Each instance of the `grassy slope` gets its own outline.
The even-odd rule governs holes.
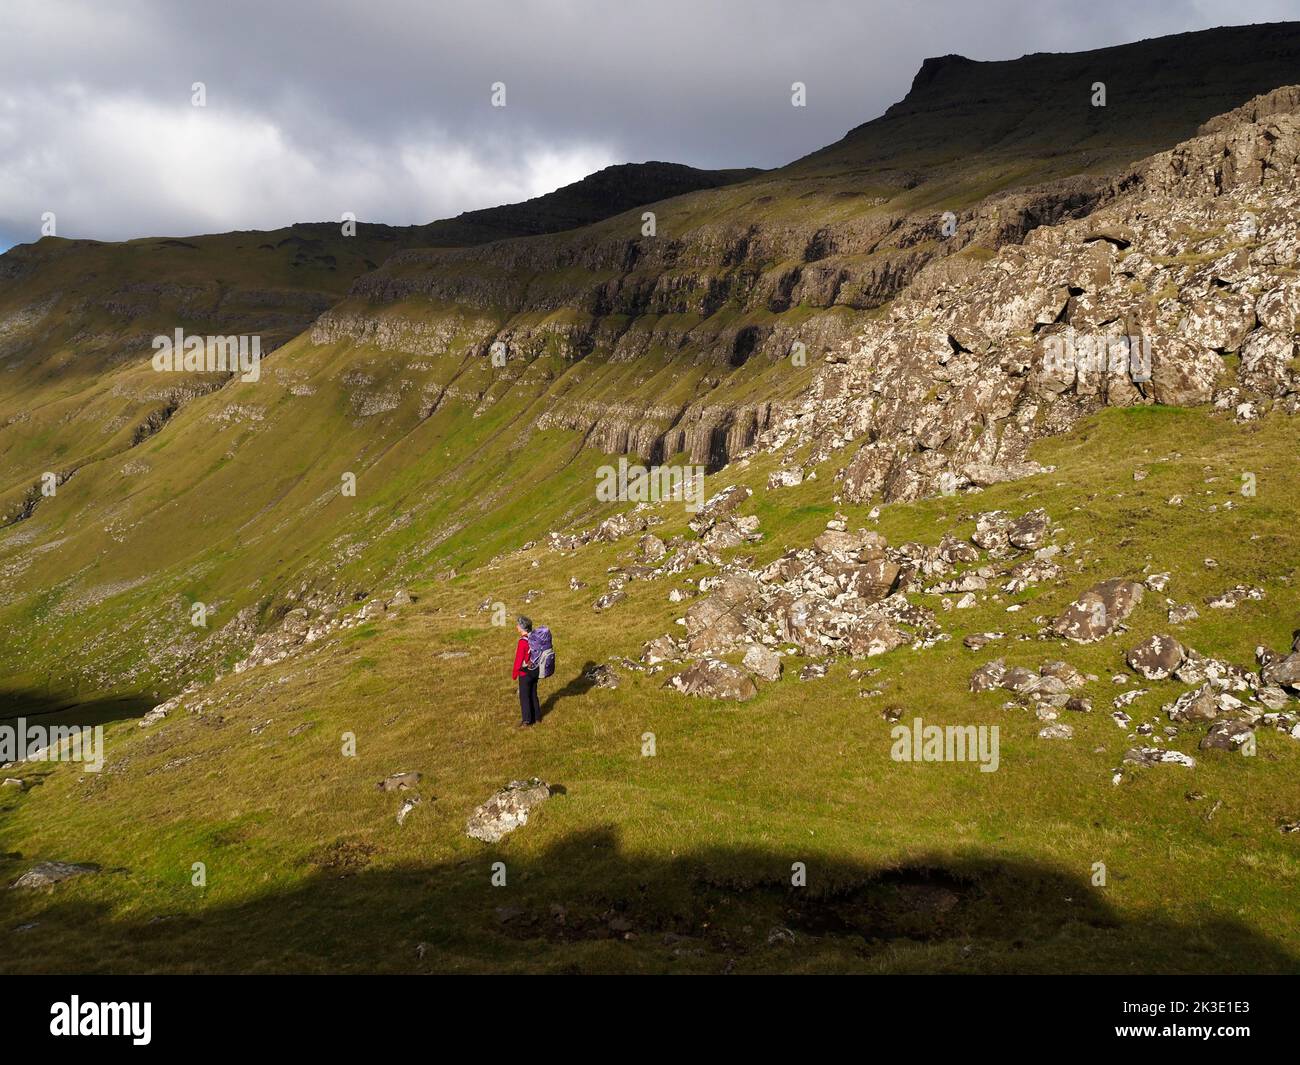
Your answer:
[[[1059,656],[1097,675],[1092,716],[1066,715],[1077,731],[1073,742],[1041,742],[1029,711],[1002,709],[1003,695],[967,693],[969,672],[995,652],[966,652],[959,637],[973,631],[1034,632],[1033,615],[1054,612],[1095,578],[1171,569],[1171,595],[1193,602],[1241,581],[1263,585],[1268,596],[1228,614],[1208,610],[1179,635],[1197,649],[1249,664],[1255,643],[1286,646],[1296,619],[1295,428],[1283,419],[1238,428],[1201,412],[1143,408],[1106,411],[1070,437],[1043,442],[1035,454],[1058,471],[980,494],[886,508],[879,525],[892,541],[933,541],[980,509],[1046,507],[1087,561],[1076,577],[1017,597],[1027,608],[1011,615],[998,602],[939,616],[955,639],[923,653],[904,648],[869,663],[880,675],[854,681],[841,661],[822,682],[799,682],[794,668],[745,706],[717,705],[664,692],[659,677],[627,672],[617,693],[577,683],[583,664],[636,653],[645,638],[674,628],[668,581],[630,583],[628,601],[599,616],[589,605],[633,541],[585,547],[569,558],[538,548],[456,577],[415,587],[420,600],[395,618],[358,627],[298,658],[221,681],[204,716],[180,715],[142,733],[131,720],[109,726],[109,769],[95,779],[67,767],[25,769],[43,783],[19,798],[5,791],[0,836],[5,880],[39,857],[98,862],[115,872],[62,885],[52,895],[0,893],[0,966],[7,971],[514,970],[1297,971],[1300,926],[1292,901],[1300,857],[1276,822],[1295,818],[1300,744],[1262,730],[1257,758],[1197,751],[1198,768],[1157,767],[1113,787],[1109,776],[1132,741],[1108,717],[1124,648],[1165,627],[1161,597],[1149,595],[1125,635],[1085,648],[1033,641],[998,646],[1017,665]],[[512,639],[474,608],[485,597],[516,607],[528,587],[544,593],[528,610],[554,627],[562,665],[542,691],[553,710],[536,731],[518,733],[507,665]],[[1000,724],[1002,769],[892,763],[882,705],[895,702],[928,722]],[[565,787],[521,831],[493,848],[463,837],[465,815],[504,780],[535,775]],[[815,535],[832,509],[828,477],[751,501],[766,534],[759,562]],[[399,829],[396,797],[374,790],[383,775],[421,770],[423,803]],[[591,471],[575,463],[536,507],[551,513],[589,493]],[[1148,721],[1181,686],[1157,681],[1129,713]],[[809,864],[806,893],[786,888],[792,861]],[[505,861],[509,885],[491,888],[489,864]],[[1257,497],[1237,494],[1243,470],[1257,474]],[[772,926],[795,929],[794,945],[767,942]],[[1108,887],[1088,886],[1095,861],[1107,863]],[[190,887],[190,867],[207,863],[208,888]],[[639,756],[644,731],[656,733],[657,757]],[[356,733],[357,757],[341,757],[342,733]],[[764,461],[738,475],[758,488]],[[1199,729],[1172,744],[1193,752]],[[571,593],[570,574],[590,583]]]

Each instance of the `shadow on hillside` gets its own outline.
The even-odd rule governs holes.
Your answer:
[[[0,720],[11,719],[21,716],[41,718],[41,725],[87,725],[106,724],[114,721],[140,717],[159,701],[143,695],[118,696],[87,699],[66,693],[0,687]]]
[[[612,827],[569,836],[535,858],[513,854],[510,841],[440,865],[371,870],[376,848],[355,839],[336,841],[317,850],[307,881],[293,891],[263,895],[238,905],[127,920],[112,915],[132,890],[127,871],[100,875],[122,879],[93,889],[104,901],[67,901],[76,884],[60,884],[48,895],[3,892],[8,915],[0,928],[0,971],[483,971],[871,971],[886,964],[893,971],[1066,972],[1297,972],[1300,962],[1277,944],[1235,921],[1211,918],[1187,927],[1147,913],[1126,921],[1085,878],[1033,863],[932,855],[900,868],[874,868],[835,858],[719,847],[664,859],[624,854]],[[205,861],[210,884],[240,864],[239,842],[193,858]],[[10,882],[38,857],[77,859],[78,855],[0,855],[0,882]],[[806,862],[807,887],[790,886],[794,861]],[[505,864],[507,885],[490,885],[495,862]]]
[[[541,705],[540,710],[540,719],[544,719],[561,699],[584,696],[596,686],[596,681],[587,675],[598,665],[594,661],[588,660],[580,669],[577,675],[563,687],[551,693]]]

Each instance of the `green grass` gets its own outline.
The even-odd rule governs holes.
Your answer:
[[[977,509],[1046,507],[1085,563],[1059,584],[1024,592],[1019,614],[993,602],[938,616],[954,639],[922,653],[905,648],[869,662],[836,661],[825,681],[797,681],[799,659],[746,705],[715,704],[663,690],[663,677],[624,670],[617,692],[576,683],[584,665],[637,654],[642,641],[676,629],[669,580],[629,583],[627,601],[600,615],[589,606],[634,542],[586,546],[570,557],[540,547],[487,565],[466,547],[460,577],[416,583],[417,604],[282,662],[217,682],[201,717],[182,712],[146,731],[125,720],[109,726],[109,766],[98,778],[60,765],[21,798],[5,792],[0,838],[5,879],[42,857],[97,862],[113,872],[63,884],[48,894],[3,893],[0,953],[5,971],[581,971],[1148,972],[1297,971],[1300,925],[1293,902],[1300,855],[1277,821],[1295,818],[1300,743],[1262,730],[1256,758],[1195,750],[1199,730],[1186,730],[1172,746],[1195,753],[1199,765],[1138,771],[1117,788],[1109,778],[1132,741],[1108,717],[1124,649],[1166,627],[1161,597],[1149,593],[1125,634],[1086,647],[1016,639],[1098,578],[1171,570],[1170,595],[1191,602],[1240,582],[1261,584],[1267,598],[1224,613],[1208,610],[1177,634],[1192,647],[1248,665],[1256,642],[1285,647],[1295,624],[1294,426],[1281,418],[1242,428],[1200,412],[1136,408],[1108,411],[1034,452],[1057,471],[981,493],[886,507],[878,525],[893,543],[969,531]],[[969,672],[996,653],[1019,665],[1060,657],[1097,676],[1092,715],[1068,714],[1075,740],[1045,743],[1029,710],[1002,708],[1006,693],[969,694]],[[526,611],[554,629],[561,667],[542,690],[552,709],[538,729],[519,733],[509,668],[514,636],[476,608],[487,597],[517,609],[527,588],[543,593]],[[1002,768],[984,775],[970,765],[892,763],[883,706],[894,703],[929,723],[998,724]],[[818,480],[751,500],[767,537],[753,552],[758,563],[814,536],[832,511],[829,469]],[[503,844],[489,847],[463,836],[465,816],[506,780],[537,775],[564,788]],[[416,769],[423,803],[398,827],[399,796],[374,790],[386,774]],[[1139,723],[1183,689],[1157,681],[1130,712]],[[1008,639],[974,655],[959,637],[983,629],[1005,629]],[[761,487],[772,459],[756,460],[736,478]],[[808,888],[789,887],[793,862],[807,863]],[[1258,495],[1239,495],[1241,471],[1257,473]],[[684,527],[684,515],[665,511],[661,535]],[[507,886],[489,884],[494,861],[506,863]],[[206,864],[207,887],[190,886],[194,862]],[[1107,886],[1091,886],[1093,863],[1106,864]],[[641,757],[644,733],[655,734],[656,756]],[[875,677],[850,679],[852,666],[882,669]],[[356,757],[342,755],[345,733],[356,736]]]

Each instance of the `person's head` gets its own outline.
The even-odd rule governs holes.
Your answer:
[[[533,630],[533,622],[528,618],[522,615],[517,617],[517,626],[521,636],[526,636]]]

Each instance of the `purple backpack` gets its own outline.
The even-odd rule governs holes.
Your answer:
[[[546,678],[554,675],[555,657],[549,628],[545,626],[539,626],[531,631],[527,637],[529,648],[529,663],[531,667],[539,669],[539,678]]]

